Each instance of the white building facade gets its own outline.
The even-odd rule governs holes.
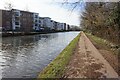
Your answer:
[[[39,25],[40,29],[43,29],[44,22],[44,18],[40,17],[39,18]]]
[[[55,21],[53,20],[51,20],[51,29],[54,30],[55,30]]]
[[[51,20],[51,18],[47,17],[43,17],[43,27],[48,27],[46,28],[52,29]]]
[[[13,9],[12,12],[12,29],[15,30],[20,29],[21,26],[19,25],[21,25],[20,20],[20,18],[21,14],[19,10]]]
[[[57,30],[64,30],[64,23],[59,23],[58,21],[57,26]]]
[[[39,13],[33,13],[33,29],[37,31],[40,30],[39,23]]]

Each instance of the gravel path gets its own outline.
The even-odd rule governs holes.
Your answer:
[[[64,76],[66,78],[118,78],[118,74],[115,71],[110,65],[103,57],[99,52],[94,46],[91,42],[86,36],[83,32],[81,32],[81,36],[79,41],[78,46],[75,51],[75,52],[71,58],[71,59],[67,67],[66,66],[66,70]]]

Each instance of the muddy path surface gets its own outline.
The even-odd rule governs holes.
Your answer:
[[[66,78],[118,78],[118,74],[115,71],[110,65],[103,57],[100,53],[91,42],[83,32],[81,32],[81,36],[77,47],[69,63],[66,68],[66,70],[64,76]]]

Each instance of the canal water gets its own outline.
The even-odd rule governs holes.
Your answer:
[[[2,77],[5,78],[33,78],[37,77],[37,76],[41,70],[42,70],[60,53],[75,37],[80,33],[78,32],[62,32],[60,33],[43,34],[28,36],[10,37],[6,37],[2,38],[2,50],[0,50],[0,57],[2,57],[2,60],[0,60],[0,68],[2,68]]]

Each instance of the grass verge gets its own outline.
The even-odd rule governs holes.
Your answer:
[[[94,45],[99,51],[103,56],[110,64],[118,74],[119,76],[120,74],[120,62],[119,64],[120,58],[120,47],[106,40],[92,35],[88,33],[86,33],[87,36]]]
[[[97,45],[97,48],[101,48],[102,47],[105,49],[113,51],[115,55],[118,55],[119,53],[120,46],[112,43],[106,40],[96,36],[92,35],[88,33],[84,33],[91,39],[92,42],[99,45],[98,47]]]
[[[80,36],[80,34],[75,38],[74,38],[64,50],[50,63],[42,72],[41,71],[38,77],[38,79],[41,78],[61,78],[61,77],[63,74],[65,70],[65,66],[67,65],[74,50],[79,40]]]

